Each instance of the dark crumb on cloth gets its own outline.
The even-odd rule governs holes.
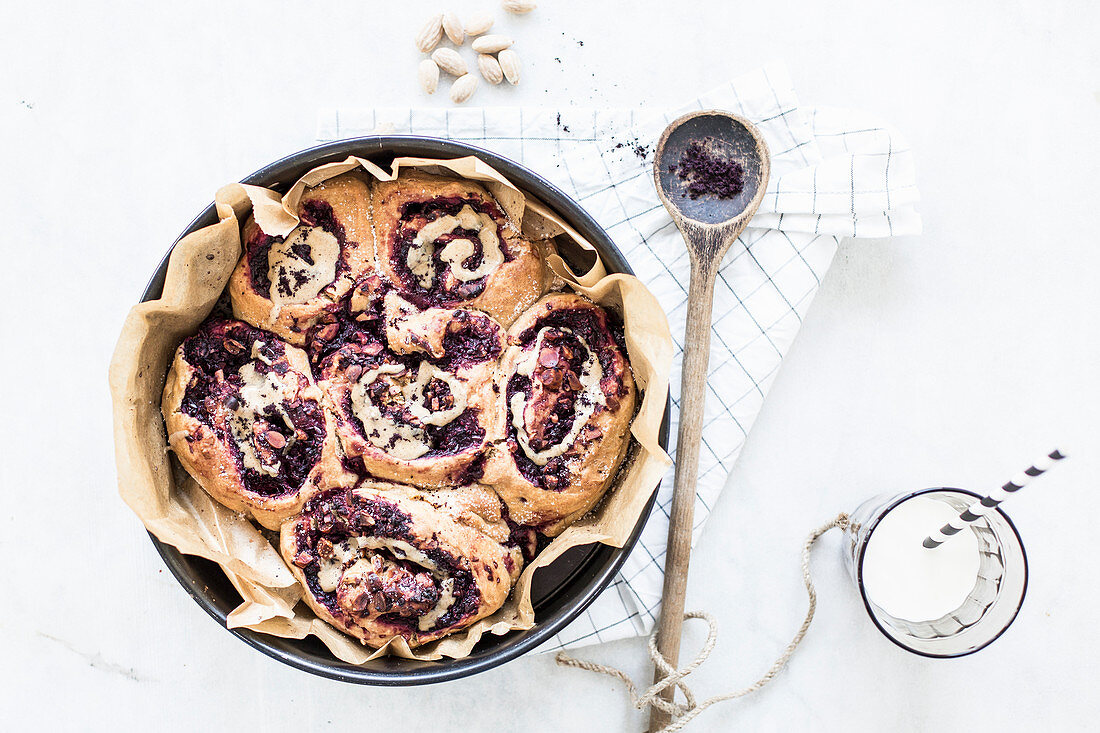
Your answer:
[[[619,142],[611,148],[614,150],[619,150],[626,148],[635,154],[638,158],[643,160],[647,158],[651,152],[651,147],[642,143],[636,137],[629,141]]]

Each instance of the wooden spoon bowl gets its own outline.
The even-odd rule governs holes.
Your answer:
[[[707,225],[717,225],[735,220],[747,222],[758,207],[766,187],[770,170],[770,158],[766,145],[757,129],[748,121],[736,115],[722,112],[706,111],[688,114],[674,121],[666,128],[656,148],[654,171],[659,197],[675,218],[677,214],[685,220]],[[744,173],[744,188],[736,196],[726,199],[704,196],[694,199],[688,197],[688,183],[669,167],[677,164],[691,142],[709,141],[711,146],[718,154],[741,163]]]

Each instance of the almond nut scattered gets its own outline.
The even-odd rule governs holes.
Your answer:
[[[503,35],[492,34],[479,37],[472,42],[472,47],[475,52],[490,54],[498,52],[508,48],[513,45],[513,40]]]
[[[444,32],[450,41],[459,47],[464,43],[465,37],[465,32],[462,23],[456,14],[452,11],[447,11],[442,18],[442,27]]]
[[[516,14],[525,14],[537,9],[537,4],[531,0],[502,0],[502,6],[505,11]]]
[[[418,68],[418,80],[422,89],[429,95],[434,93],[437,89],[440,72],[439,68],[435,62],[429,58],[421,61]]]
[[[415,37],[415,45],[421,52],[428,53],[432,51],[442,38],[443,34],[442,22],[443,18],[443,13],[437,13],[429,19]]]
[[[491,55],[485,54],[478,54],[478,67],[483,78],[490,83],[494,85],[500,84],[504,78],[502,70],[496,58]]]
[[[431,55],[431,60],[435,62],[442,71],[457,77],[467,74],[468,70],[466,62],[455,49],[445,48],[438,48]]]
[[[487,11],[473,15],[465,24],[465,33],[470,36],[476,36],[485,34],[490,30],[494,22],[494,18]]]
[[[456,79],[451,88],[450,95],[451,101],[456,104],[460,104],[469,100],[478,86],[478,79],[473,75],[468,73]]]
[[[504,49],[498,55],[497,60],[505,78],[513,85],[517,85],[520,80],[520,60],[518,54],[514,51],[510,49]]]

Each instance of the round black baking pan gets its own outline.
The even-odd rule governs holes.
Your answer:
[[[537,623],[530,629],[498,636],[487,634],[466,658],[419,661],[387,656],[357,666],[337,660],[320,641],[311,636],[302,640],[284,639],[244,629],[230,629],[230,633],[261,652],[288,665],[323,677],[359,684],[392,686],[436,683],[472,675],[503,664],[544,643],[586,609],[615,576],[635,544],[654,504],[655,491],[622,549],[596,544],[573,548],[550,565],[535,572],[531,594]],[[388,168],[394,157],[408,156],[447,159],[474,155],[488,163],[519,187],[551,208],[596,247],[609,272],[632,273],[631,268],[607,233],[572,199],[542,177],[511,160],[472,146],[443,139],[413,136],[369,136],[328,143],[290,155],[259,170],[242,181],[283,192],[304,173],[317,166],[356,155]],[[216,563],[183,553],[149,535],[170,571],[198,604],[224,628],[229,614],[242,600]],[[142,302],[160,297],[171,249],[158,266],[143,295]],[[213,203],[186,227],[181,237],[218,221]],[[669,416],[667,405],[659,437],[662,447],[667,447]]]

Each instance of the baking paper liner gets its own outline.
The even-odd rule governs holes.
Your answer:
[[[594,247],[542,203],[527,196],[489,165],[474,156],[448,160],[398,157],[389,172],[367,160],[351,156],[346,161],[318,166],[301,177],[284,196],[263,187],[232,183],[218,190],[215,199],[219,222],[182,237],[171,253],[161,298],[134,306],[126,318],[110,367],[119,494],[157,538],[185,553],[218,562],[244,601],[228,615],[227,625],[287,638],[317,637],[341,660],[355,665],[384,654],[425,660],[466,657],[484,634],[529,629],[537,622],[530,597],[533,574],[572,547],[599,542],[620,548],[628,539],[649,498],[672,461],[657,442],[667,397],[672,348],[666,317],[654,297],[636,277],[607,273]],[[565,287],[574,289],[623,317],[627,352],[642,399],[631,426],[634,443],[612,488],[596,508],[556,537],[524,570],[506,604],[494,614],[457,633],[411,651],[400,636],[375,651],[317,618],[301,600],[303,591],[271,542],[250,520],[212,500],[170,455],[160,405],[166,374],[176,347],[210,315],[241,255],[240,224],[251,210],[261,228],[270,235],[287,235],[297,224],[296,207],[305,188],[358,167],[379,180],[394,180],[404,167],[474,180],[487,187],[513,221],[522,222],[523,234],[534,240],[554,240],[555,248],[577,247],[595,261],[584,274],[575,273],[557,253],[549,256],[549,264]]]

